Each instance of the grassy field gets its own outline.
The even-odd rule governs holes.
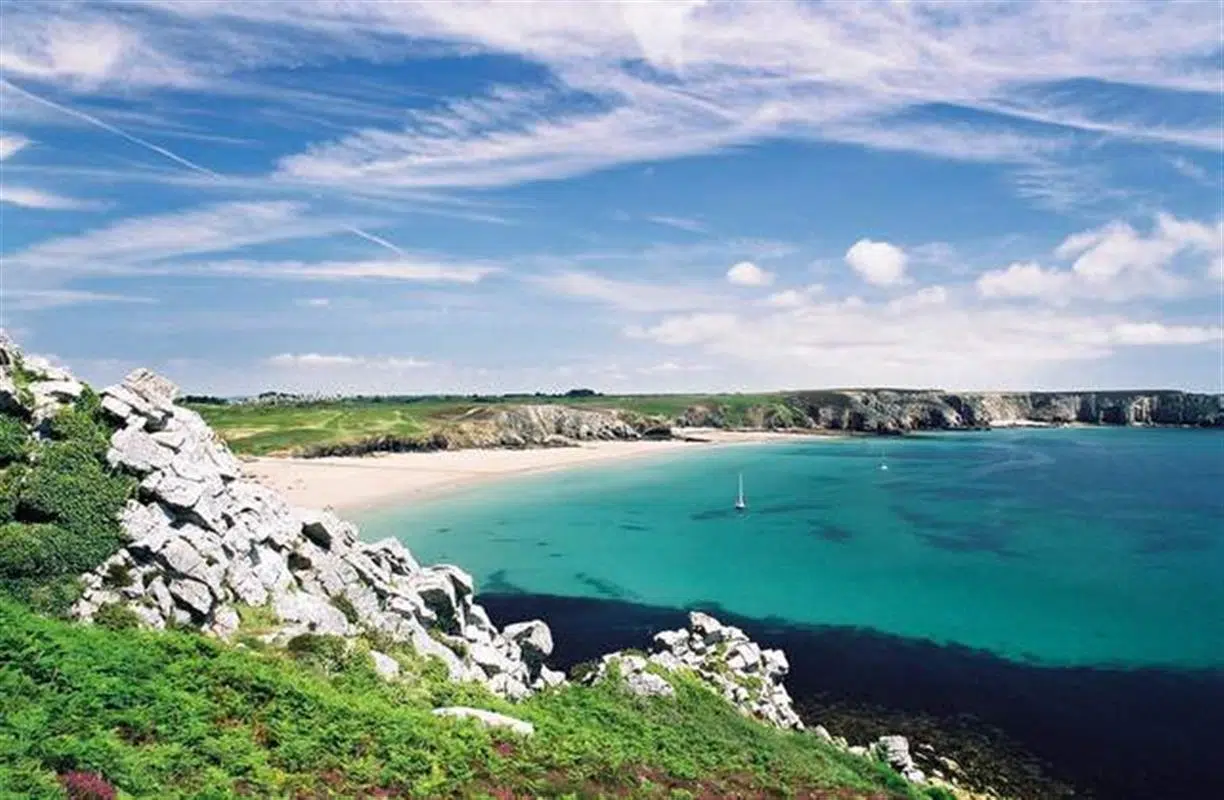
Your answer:
[[[741,394],[733,395],[651,395],[572,397],[540,396],[514,396],[503,398],[427,398],[347,399],[286,404],[241,404],[221,405],[201,404],[193,406],[236,452],[253,455],[288,453],[312,445],[349,443],[380,436],[422,440],[483,410],[519,404],[561,404],[577,408],[616,409],[647,416],[674,419],[693,406],[717,407],[730,419],[740,419],[752,409],[782,402],[780,395]]]
[[[162,633],[67,624],[33,614],[20,605],[0,598],[0,797],[63,798],[66,786],[103,786],[131,798],[332,797],[704,797],[941,798],[949,795],[914,788],[880,765],[841,753],[810,734],[784,733],[750,721],[692,679],[676,678],[676,699],[634,698],[608,683],[553,691],[512,707],[477,686],[449,683],[441,664],[392,648],[407,680],[389,685],[375,676],[365,643],[347,652],[339,641],[317,636],[291,650],[265,650],[251,637],[243,650],[189,633]],[[430,709],[449,704],[473,705],[532,721],[537,734],[526,739],[436,717]]]

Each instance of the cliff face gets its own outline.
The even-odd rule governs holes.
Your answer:
[[[1224,427],[1224,396],[1170,391],[1130,392],[947,393],[934,391],[852,390],[832,392],[801,392],[789,397],[789,403],[806,418],[800,427],[886,433],[936,429],[961,429],[1020,423],[1130,425],[1156,425]]]

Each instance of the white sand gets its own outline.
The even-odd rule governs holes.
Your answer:
[[[802,434],[689,429],[681,433],[706,440],[702,442],[670,441],[592,442],[576,447],[516,450],[465,450],[418,453],[390,453],[357,457],[297,458],[256,458],[245,461],[248,476],[284,494],[293,505],[344,510],[392,505],[409,498],[426,497],[507,477],[640,457],[739,443],[792,440]]]

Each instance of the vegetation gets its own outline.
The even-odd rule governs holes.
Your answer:
[[[567,688],[512,706],[474,686],[449,683],[442,665],[403,651],[394,652],[408,680],[390,685],[377,678],[362,645],[349,650],[323,637],[311,637],[287,651],[238,649],[195,635],[73,625],[36,615],[17,603],[0,599],[0,797],[62,798],[77,784],[104,794],[108,786],[123,797],[331,796],[507,797],[512,796],[818,796],[892,798],[928,798],[879,765],[839,753],[811,735],[779,732],[748,720],[694,680],[678,679],[676,700],[632,698],[610,684]],[[537,733],[529,739],[435,716],[429,710],[442,704],[467,704],[511,714],[534,723]]]
[[[785,414],[794,414],[781,395],[661,395],[605,396],[586,390],[573,390],[563,395],[521,395],[457,397],[399,397],[322,400],[281,400],[270,402],[217,404],[201,403],[191,405],[238,453],[257,455],[295,452],[318,446],[350,444],[385,436],[390,441],[427,443],[433,435],[455,429],[490,407],[517,405],[528,402],[538,404],[560,404],[576,408],[618,410],[643,418],[677,419],[692,407],[708,408],[719,422],[727,427],[758,426],[771,409],[786,409]]]
[[[11,415],[0,416],[0,592],[11,594],[49,612],[63,612],[76,598],[75,578],[94,568],[119,549],[121,542],[118,512],[135,488],[134,480],[111,471],[104,459],[111,431],[101,414],[97,396],[87,391],[74,406],[62,410],[48,425],[50,440],[36,443],[23,421]]]

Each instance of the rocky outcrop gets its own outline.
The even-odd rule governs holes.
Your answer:
[[[111,466],[140,478],[139,497],[129,501],[120,518],[128,544],[83,580],[85,591],[73,612],[87,621],[105,605],[128,605],[149,627],[192,626],[226,639],[238,632],[243,607],[267,607],[281,625],[268,639],[283,642],[305,633],[346,637],[367,634],[411,645],[420,653],[442,659],[453,679],[480,681],[505,698],[519,699],[536,690],[565,681],[544,664],[554,645],[548,627],[537,619],[498,630],[474,599],[473,578],[455,565],[422,567],[399,541],[362,542],[355,527],[325,511],[290,507],[280,495],[243,477],[238,461],[195,412],[174,404],[178,388],[163,378],[141,369],[101,393],[102,407],[117,426],[106,457]],[[391,674],[391,664],[375,661],[381,673]]]
[[[955,393],[880,389],[795,393],[786,400],[806,422],[801,426],[810,428],[894,434],[917,430],[968,429],[1023,423],[1052,424],[1149,425],[1224,427],[1224,396],[1171,391],[1121,392]]]
[[[790,667],[783,651],[763,649],[737,627],[722,624],[708,614],[692,611],[688,629],[661,632],[655,635],[653,652],[645,657],[621,652],[605,655],[588,680],[597,681],[616,674],[629,691],[637,695],[670,696],[675,691],[663,678],[648,669],[652,666],[663,673],[688,669],[743,713],[779,728],[802,730],[803,725],[782,682]]]

